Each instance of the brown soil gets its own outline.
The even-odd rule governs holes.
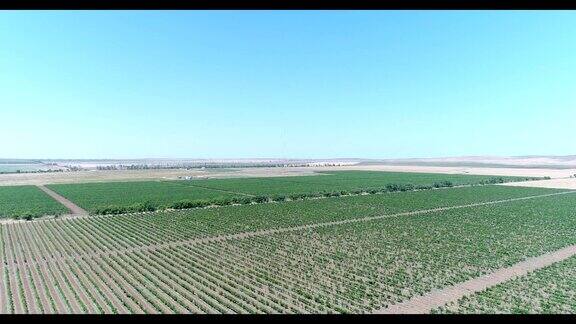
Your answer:
[[[66,207],[71,211],[71,215],[77,216],[80,215],[88,215],[88,212],[83,209],[64,197],[42,185],[38,185],[37,187],[43,191],[57,201]]]

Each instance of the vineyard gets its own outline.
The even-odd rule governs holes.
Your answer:
[[[181,201],[217,201],[225,198],[238,197],[242,195],[232,193],[190,186],[184,186],[178,181],[144,181],[142,182],[122,182],[50,185],[48,187],[74,202],[83,208],[95,214],[106,213],[107,209],[109,210],[115,207],[121,212],[134,211],[145,211],[151,207],[155,209],[170,207],[173,203]]]
[[[68,210],[59,203],[55,201],[35,186],[10,186],[6,187],[0,186],[0,219],[9,217],[16,218],[30,218],[45,215],[59,215],[67,212]]]
[[[2,224],[1,245],[0,313],[350,313],[370,312],[424,293],[472,278],[530,257],[576,243],[576,219],[572,216],[576,205],[576,193],[550,189],[492,186],[481,186],[363,196],[336,197],[313,201],[297,201],[268,204],[111,216],[99,216]]]
[[[502,284],[493,287],[469,297],[465,297],[455,302],[433,311],[437,313],[515,313],[524,314],[535,313],[558,314],[576,314],[576,281],[576,256]]]
[[[432,186],[444,182],[448,182],[455,186],[459,185],[487,183],[492,182],[522,181],[528,179],[523,177],[501,177],[474,175],[391,172],[369,171],[333,171],[331,172],[318,172],[318,176],[304,176],[232,179],[213,179],[194,181],[190,184],[207,188],[231,191],[254,195],[284,195],[323,192],[367,190],[384,188],[390,184],[421,186]]]
[[[298,200],[306,198],[328,197],[355,194],[370,194],[387,192],[419,190],[462,185],[473,185],[525,180],[528,178],[516,177],[500,177],[465,175],[354,171],[342,171],[314,176],[226,179],[216,179],[184,181],[111,182],[107,183],[67,184],[49,185],[48,187],[74,202],[94,214],[118,214],[130,212],[149,211],[168,209],[182,209],[215,205],[247,204],[274,201]]]

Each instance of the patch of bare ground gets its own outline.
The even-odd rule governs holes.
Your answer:
[[[264,168],[244,168],[221,170],[223,169],[195,169],[191,170],[179,169],[135,170],[101,170],[51,173],[31,173],[9,174],[0,174],[0,186],[31,185],[101,182],[124,181],[176,180],[180,177],[188,176],[199,179],[208,178],[230,178],[253,177],[293,176],[304,175],[314,175],[314,169],[322,170],[322,167],[312,168],[303,167],[297,168],[286,167]]]
[[[412,298],[404,302],[381,309],[373,312],[379,314],[417,314],[428,313],[435,308],[442,306],[450,302],[454,302],[463,297],[469,295],[482,291],[488,288],[510,280],[516,277],[525,275],[532,271],[542,268],[576,255],[576,245],[572,245],[562,249],[525,260],[508,267],[497,270],[489,274],[479,277],[442,289],[432,291],[424,295]]]
[[[571,189],[576,190],[576,178],[559,178],[555,179],[534,181],[528,181],[509,183],[501,184],[504,185],[510,186],[533,187],[548,188],[567,189]]]
[[[556,169],[534,168],[516,168],[512,167],[508,168],[494,167],[474,167],[436,166],[397,165],[396,165],[352,165],[354,166],[328,167],[321,168],[325,171],[330,170],[355,170],[378,171],[401,172],[434,173],[457,174],[485,175],[504,176],[542,177],[547,176],[554,178],[565,178],[576,173],[576,169]]]
[[[103,182],[118,181],[140,181],[163,180],[174,180],[180,177],[188,176],[199,179],[210,178],[272,177],[318,175],[318,171],[339,171],[354,170],[427,173],[462,174],[481,175],[542,177],[547,176],[553,178],[565,178],[576,173],[576,169],[557,169],[519,168],[463,167],[396,165],[349,165],[346,166],[283,167],[263,167],[228,169],[194,169],[190,170],[180,169],[136,170],[103,170],[68,172],[42,173],[0,174],[0,186],[19,185],[37,185],[67,183]]]

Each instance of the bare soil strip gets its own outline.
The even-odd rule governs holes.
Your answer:
[[[576,194],[576,191],[565,191],[554,193],[491,201],[461,205],[443,207],[391,214],[341,220],[337,221],[317,223],[289,227],[261,230],[214,236],[175,241],[158,244],[145,245],[99,252],[95,252],[75,255],[47,257],[43,260],[32,261],[28,261],[28,264],[36,263],[45,264],[53,260],[61,260],[90,259],[138,251],[155,251],[161,249],[186,245],[207,243],[269,235],[280,233],[291,232],[330,226],[370,221],[394,217],[409,216],[432,213],[442,211],[497,204],[525,200],[568,194]],[[0,265],[0,271],[5,267],[10,268],[20,266],[16,262],[8,265]]]
[[[433,309],[444,305],[450,302],[456,301],[465,296],[473,294],[510,280],[516,277],[525,275],[532,271],[542,268],[576,255],[576,245],[572,245],[562,249],[525,260],[508,267],[497,270],[487,275],[479,277],[439,290],[432,291],[427,294],[413,298],[401,303],[397,304],[375,311],[376,314],[417,314],[428,313]]]
[[[70,210],[72,215],[88,215],[88,212],[78,206],[66,198],[42,185],[38,185],[37,187],[43,191],[57,201],[66,207]]]

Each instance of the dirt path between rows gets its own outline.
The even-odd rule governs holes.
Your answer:
[[[510,280],[516,277],[525,275],[532,271],[548,266],[576,255],[576,245],[572,245],[562,249],[525,260],[508,267],[497,270],[489,274],[479,277],[439,290],[432,291],[427,294],[413,298],[401,303],[397,304],[375,311],[376,314],[417,314],[430,313],[430,311],[445,304],[456,301],[467,295],[471,295],[475,293]]]
[[[57,201],[66,207],[70,210],[72,216],[84,215],[88,215],[88,212],[83,209],[64,197],[48,188],[43,185],[37,185],[37,187]]]

